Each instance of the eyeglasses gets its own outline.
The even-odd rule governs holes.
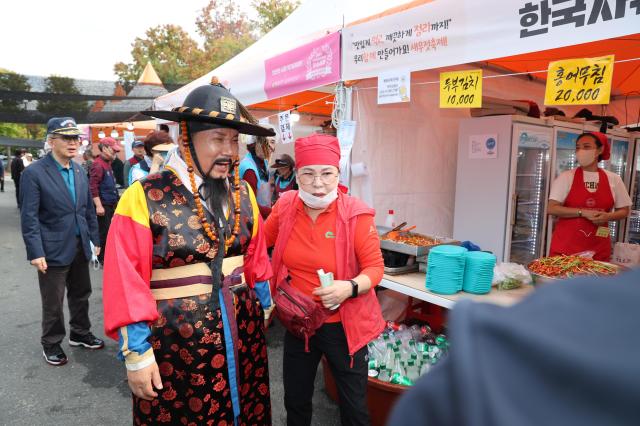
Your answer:
[[[323,172],[322,174],[318,175],[308,172],[298,174],[298,179],[301,184],[306,185],[312,185],[318,177],[323,184],[328,185],[335,183],[338,177],[337,173],[331,172]]]
[[[50,138],[64,141],[66,143],[80,143],[80,137],[78,136],[69,136],[61,135],[63,136],[55,137]]]

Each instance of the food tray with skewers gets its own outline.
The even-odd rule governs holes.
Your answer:
[[[558,256],[545,257],[532,261],[527,267],[532,276],[534,283],[543,283],[556,280],[560,280],[582,275],[609,276],[617,274],[621,271],[621,267],[617,265],[610,263],[579,256],[558,255]]]

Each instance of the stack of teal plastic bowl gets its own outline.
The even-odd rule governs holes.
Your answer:
[[[434,293],[445,294],[454,294],[461,290],[463,285],[467,249],[459,246],[447,245],[433,247],[429,252],[427,263],[426,284],[426,288]]]
[[[477,251],[465,253],[466,261],[462,291],[474,294],[485,294],[490,292],[493,277],[493,273],[496,262],[496,256],[490,253]]]

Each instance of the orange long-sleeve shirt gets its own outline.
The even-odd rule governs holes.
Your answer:
[[[301,199],[296,199],[293,206],[296,210],[296,222],[286,246],[283,256],[283,262],[289,271],[292,285],[309,296],[319,299],[312,295],[313,290],[321,285],[316,271],[323,268],[325,272],[337,273],[335,239],[337,214],[335,201],[324,212],[320,214],[314,223],[305,211]],[[384,265],[378,236],[374,222],[374,217],[369,215],[362,215],[357,218],[354,240],[354,245],[357,259],[361,269],[360,273],[369,276],[373,287],[383,279]],[[268,247],[274,246],[278,233],[278,203],[276,203],[265,224],[264,229]],[[340,322],[340,317],[337,312],[325,322]]]

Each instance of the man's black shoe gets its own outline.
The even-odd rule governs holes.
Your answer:
[[[90,332],[87,335],[81,336],[74,334],[70,334],[69,342],[70,346],[76,347],[80,346],[91,349],[100,349],[104,347],[104,341],[96,337]]]
[[[68,360],[66,355],[59,344],[55,344],[47,347],[43,347],[43,355],[47,363],[51,365],[58,366],[66,364]]]

